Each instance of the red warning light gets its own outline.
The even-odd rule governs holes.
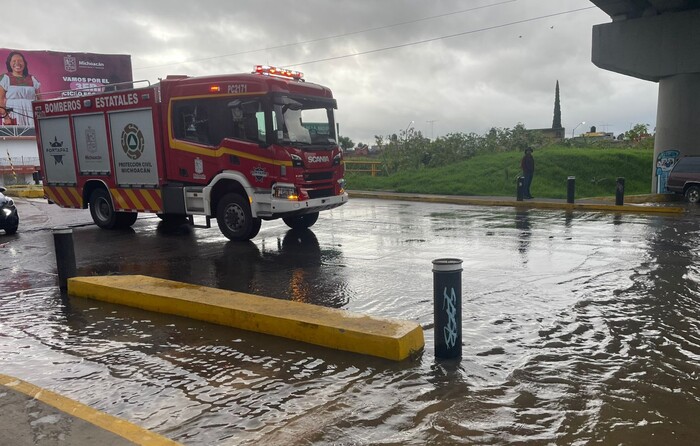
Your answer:
[[[299,80],[303,80],[303,73],[296,71],[277,67],[261,65],[256,65],[254,68],[254,73],[262,75],[281,77],[291,79]]]

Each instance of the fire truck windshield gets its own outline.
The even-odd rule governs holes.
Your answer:
[[[284,96],[276,99],[273,111],[273,122],[278,142],[285,145],[310,146],[337,146],[335,135],[333,111],[335,101],[324,101],[316,99],[300,98],[292,98]]]

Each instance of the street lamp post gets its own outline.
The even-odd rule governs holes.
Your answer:
[[[580,126],[586,123],[584,122],[586,121],[583,121],[581,122],[575,126],[573,130],[572,131],[572,139],[574,136],[575,130]]]
[[[412,122],[411,120],[406,128],[405,133],[405,139],[407,142],[408,138],[408,131],[410,127],[414,124],[414,123],[413,119]]]

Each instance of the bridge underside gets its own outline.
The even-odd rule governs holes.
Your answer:
[[[700,155],[700,3],[696,0],[591,0],[612,18],[613,22],[594,26],[592,42],[592,61],[598,67],[623,74],[659,83],[654,165],[652,169],[652,191],[665,192],[665,172],[669,163],[657,163],[660,159],[690,155]]]

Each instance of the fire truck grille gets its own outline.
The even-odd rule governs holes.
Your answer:
[[[306,173],[304,176],[305,181],[331,180],[333,177],[333,173],[332,171],[328,171],[326,172],[316,172]]]
[[[309,196],[310,199],[321,198],[329,197],[333,196],[333,192],[334,192],[332,188],[328,189],[320,189],[308,190],[307,192]]]

